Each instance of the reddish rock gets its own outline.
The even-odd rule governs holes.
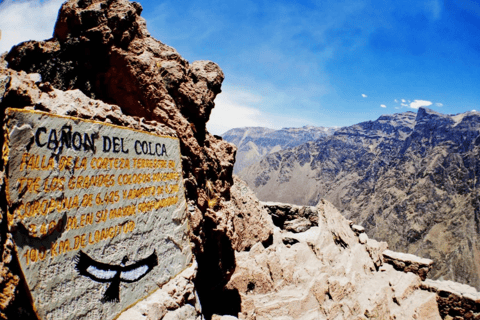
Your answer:
[[[181,140],[185,181],[189,198],[195,200],[203,213],[206,209],[206,181],[223,181],[213,185],[215,195],[228,200],[232,177],[235,149],[232,145],[214,137],[206,132],[206,123],[214,106],[214,99],[220,91],[224,75],[218,65],[209,61],[196,61],[190,64],[172,48],[152,38],[146,28],[145,20],[139,16],[142,10],[141,5],[124,0],[114,1],[97,1],[79,0],[66,2],[62,7],[56,24],[53,38],[44,42],[30,41],[14,47],[6,58],[9,68],[41,74],[43,81],[60,90],[79,89],[88,96],[119,106],[123,113],[156,121],[174,129]]]
[[[19,78],[9,76],[0,110],[7,107],[20,108],[30,107],[46,111],[55,110],[42,101],[63,92],[67,95],[83,94],[78,104],[85,104],[92,106],[88,112],[98,113],[95,109],[102,103],[109,105],[114,115],[105,115],[103,121],[122,122],[122,117],[129,116],[139,127],[145,123],[173,130],[180,139],[184,180],[188,200],[193,206],[193,212],[196,216],[192,219],[191,236],[198,261],[199,276],[214,280],[203,282],[204,289],[200,293],[206,300],[215,298],[210,288],[222,288],[228,279],[224,277],[235,268],[232,241],[236,241],[235,247],[241,249],[251,245],[242,243],[229,226],[229,220],[213,218],[230,199],[230,189],[233,183],[232,173],[236,150],[234,146],[208,133],[206,127],[216,96],[220,92],[224,74],[218,65],[209,61],[196,61],[191,64],[180,56],[176,50],[151,37],[146,28],[146,22],[140,15],[142,8],[140,4],[123,0],[109,1],[87,0],[71,0],[62,5],[52,39],[44,41],[29,41],[14,47],[5,58],[10,69],[2,69],[2,75],[13,73],[12,69],[41,75],[41,79],[25,80],[24,74]],[[71,116],[82,116],[81,110],[69,110]],[[210,303],[205,302],[207,313]]]

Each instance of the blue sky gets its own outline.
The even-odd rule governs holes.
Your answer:
[[[265,126],[275,128],[309,125],[324,126],[342,126],[375,119],[382,115],[416,109],[422,105],[443,113],[454,114],[480,108],[480,4],[472,0],[382,1],[357,0],[353,1],[177,1],[141,1],[148,28],[154,37],[173,47],[188,60],[212,60],[220,65],[226,77],[208,126],[211,133],[220,134],[232,127],[247,126]],[[48,38],[52,33],[55,17],[61,1],[19,1],[5,0],[0,5],[0,28],[2,32],[0,51],[8,50],[13,43],[33,38],[38,39]]]

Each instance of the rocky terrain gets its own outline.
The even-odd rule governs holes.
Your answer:
[[[237,148],[237,153],[234,168],[234,173],[237,174],[250,165],[259,161],[266,156],[272,153],[282,150],[295,147],[306,142],[320,139],[332,134],[337,129],[322,127],[305,126],[300,128],[285,128],[278,130],[260,127],[248,127],[231,129],[223,134],[222,138],[227,141],[234,144]]]
[[[381,117],[375,121],[365,122],[338,130],[330,137],[269,155],[265,159],[243,171],[241,176],[256,192],[260,199],[314,205],[322,198],[326,198],[339,208],[346,217],[364,226],[370,237],[385,241],[395,250],[411,253],[433,259],[437,262],[430,275],[435,279],[450,279],[480,288],[480,266],[478,262],[479,236],[479,184],[480,170],[478,163],[480,152],[480,113],[472,112],[456,115],[445,115],[421,107],[417,114],[410,112]]]
[[[71,0],[62,5],[53,38],[42,42],[30,41],[14,47],[0,64],[0,115],[3,121],[6,108],[37,110],[59,115],[67,115],[152,132],[168,132],[179,137],[181,145],[183,176],[188,204],[189,234],[194,255],[190,266],[167,283],[158,283],[158,290],[123,313],[119,319],[365,319],[480,319],[480,297],[474,288],[451,282],[424,280],[434,261],[389,251],[385,242],[377,242],[366,235],[363,228],[345,219],[329,201],[321,200],[314,206],[304,207],[280,203],[261,203],[243,181],[232,175],[236,149],[233,145],[208,133],[205,128],[216,96],[221,89],[224,74],[215,63],[207,61],[187,62],[172,48],[152,38],[146,28],[140,4],[126,0],[106,1]],[[35,319],[30,293],[23,280],[7,218],[11,209],[3,200],[0,204],[0,317],[4,319]],[[6,152],[2,149],[0,195],[5,199]],[[404,138],[392,125],[391,141]],[[411,115],[407,115],[399,127],[407,129]],[[0,144],[6,133],[2,131]]]

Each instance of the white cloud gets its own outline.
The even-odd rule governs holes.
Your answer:
[[[210,133],[220,135],[232,128],[252,126],[273,127],[269,120],[269,117],[256,108],[249,105],[252,104],[256,104],[262,99],[257,96],[247,91],[223,89],[225,90],[222,93],[218,95],[215,101],[215,107],[212,111],[210,119],[207,124],[207,128]]]
[[[405,103],[407,101],[405,99],[401,99],[401,102]]]
[[[413,109],[417,109],[421,107],[426,107],[432,105],[432,103],[431,101],[419,100],[414,100],[414,101],[410,103],[409,107]]]
[[[400,102],[396,99],[393,101],[396,103]]]
[[[386,105],[384,104],[379,105],[383,108],[386,108]]]
[[[409,107],[409,105],[405,103],[401,103],[401,106],[405,107]]]
[[[435,106],[440,107],[444,106],[443,105],[442,103],[435,103]]]
[[[220,135],[233,128],[246,127],[253,127],[257,126],[275,129],[280,129],[286,127],[299,127],[307,125],[320,126],[312,118],[298,117],[302,115],[296,112],[290,114],[272,113],[261,110],[268,109],[278,109],[282,101],[276,100],[279,96],[288,99],[288,95],[271,88],[272,92],[258,91],[251,87],[226,85],[222,90],[222,93],[217,96],[215,100],[215,106],[207,123],[207,129],[210,133]],[[321,110],[317,110],[316,113],[321,115]],[[326,126],[325,124],[319,124]]]
[[[0,54],[11,49],[11,47],[21,42],[31,40],[44,40],[52,37],[54,26],[57,18],[58,12],[64,0],[50,0],[43,2],[36,0],[18,1],[6,0],[0,4],[0,28],[1,32],[0,49]]]
[[[365,98],[368,96],[366,94],[362,94],[362,97]]]

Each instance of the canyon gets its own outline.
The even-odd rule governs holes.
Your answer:
[[[123,0],[69,0],[62,5],[52,38],[45,41],[27,41],[16,46],[0,59],[0,115],[3,122],[1,138],[2,149],[0,184],[0,317],[7,319],[39,319],[35,302],[36,288],[29,288],[19,255],[22,241],[35,242],[52,236],[61,237],[66,230],[61,227],[42,237],[15,220],[15,208],[6,193],[19,185],[10,183],[12,171],[19,169],[10,161],[21,159],[12,138],[22,142],[25,149],[35,145],[35,135],[20,134],[37,123],[16,126],[11,114],[32,114],[59,127],[62,120],[99,127],[109,133],[122,131],[125,143],[135,132],[143,142],[152,135],[160,145],[167,139],[178,142],[178,162],[167,169],[178,168],[178,205],[168,212],[149,209],[133,217],[113,217],[149,226],[148,219],[162,221],[162,213],[171,218],[171,228],[162,228],[132,239],[135,246],[154,241],[151,248],[170,247],[178,259],[156,251],[146,251],[131,265],[118,251],[113,238],[105,238],[100,253],[105,252],[97,262],[81,254],[49,266],[53,271],[37,268],[40,275],[46,274],[62,284],[51,298],[43,300],[59,306],[47,312],[46,319],[57,319],[65,314],[76,319],[90,319],[100,315],[121,319],[373,319],[480,319],[480,294],[472,287],[449,281],[425,279],[442,261],[398,252],[397,246],[380,241],[390,229],[380,229],[388,224],[404,222],[403,214],[391,212],[392,220],[371,217],[373,208],[352,205],[350,214],[344,206],[354,194],[359,200],[374,196],[365,188],[342,189],[323,181],[316,191],[307,179],[301,188],[309,187],[307,194],[293,198],[282,197],[281,202],[261,202],[248,185],[233,173],[237,148],[225,140],[208,132],[205,127],[225,76],[218,65],[210,61],[188,62],[174,49],[152,37],[147,29],[140,4]],[[338,177],[355,186],[371,186],[377,184],[392,194],[388,201],[396,202],[395,192],[416,203],[417,197],[402,190],[415,174],[424,173],[422,185],[439,185],[429,196],[433,209],[446,193],[443,189],[454,188],[462,197],[478,184],[475,179],[458,186],[451,183],[440,188],[442,179],[455,175],[471,175],[478,155],[477,113],[455,118],[422,109],[418,112],[381,118],[387,129],[380,138],[370,133],[368,129],[382,126],[374,122],[358,125],[356,137],[342,128],[331,132],[306,128],[309,147],[318,144],[319,152],[308,151],[301,137],[293,146],[299,156],[287,149],[272,153],[278,142],[269,143],[259,155],[268,154],[259,164],[271,163],[272,167],[249,183],[262,196],[257,187],[275,184],[279,190],[297,177],[295,169],[307,167],[322,170],[320,174],[334,181]],[[106,295],[112,289],[100,281],[120,281],[120,272],[140,265],[135,274],[127,273],[122,280],[141,278],[153,268],[154,272],[168,270],[168,277],[148,273],[144,298],[124,308],[114,301],[69,300],[62,296],[88,285],[88,294]],[[468,211],[461,209],[456,224],[437,224],[451,227],[451,235],[476,226],[461,223],[474,219]],[[405,222],[401,235],[407,243],[420,244]],[[416,155],[416,163],[401,157],[386,164],[387,155],[399,153]],[[335,193],[333,200],[321,199],[318,192],[322,187]],[[448,138],[458,129],[468,136],[450,144]],[[362,179],[346,175],[352,165],[362,169]],[[462,246],[475,248],[475,238],[469,233]],[[424,158],[437,165],[416,172]],[[130,287],[122,282],[119,299],[123,302]],[[427,208],[419,213],[408,216],[410,220],[420,221]],[[315,203],[299,205],[310,193]],[[442,241],[435,232],[432,221],[431,241]],[[332,157],[346,150],[352,158]],[[58,153],[53,159],[54,170],[59,171]],[[90,273],[91,279],[75,273],[75,269]],[[82,212],[72,208],[72,212],[81,222]],[[111,147],[122,153],[119,139],[116,148],[112,139]],[[451,158],[457,159],[454,168],[447,166]],[[291,132],[304,130],[286,130],[287,139],[292,140]],[[376,167],[395,168],[375,173]],[[445,156],[439,145],[451,148]],[[447,244],[453,247],[460,241],[456,238]],[[288,156],[302,162],[283,161]],[[71,282],[62,281],[65,274],[72,278]],[[62,200],[64,190],[55,190]],[[98,203],[115,201],[105,197]],[[149,192],[150,201],[158,200]],[[457,203],[445,201],[447,207]],[[158,262],[165,268],[156,270]],[[97,186],[104,193],[106,186]],[[26,193],[18,192],[22,200]]]

